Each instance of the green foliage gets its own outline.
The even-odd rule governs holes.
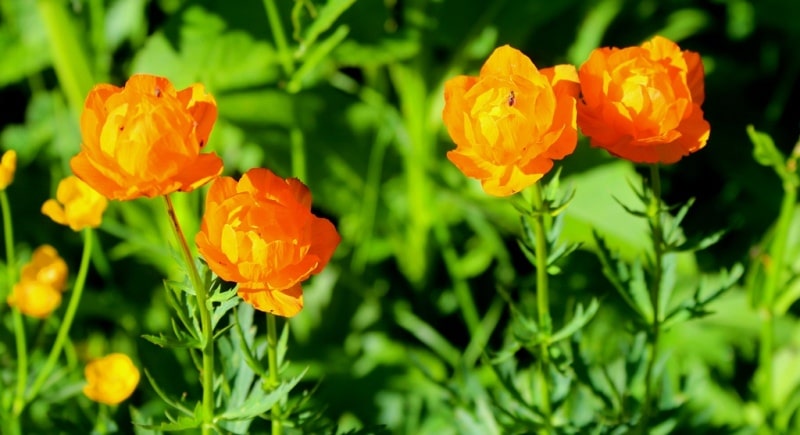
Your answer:
[[[39,210],[80,146],[79,119],[86,88],[101,81],[121,86],[132,73],[165,74],[179,89],[200,81],[217,100],[220,114],[207,148],[223,156],[226,174],[236,176],[256,165],[301,178],[313,191],[315,211],[334,220],[343,240],[327,269],[304,284],[305,308],[279,331],[280,383],[270,384],[264,317],[239,300],[234,286],[204,273],[217,357],[214,383],[215,429],[223,433],[269,433],[272,405],[279,402],[286,433],[358,433],[528,433],[547,428],[541,385],[548,383],[554,433],[623,433],[639,431],[646,405],[645,386],[656,318],[661,335],[650,375],[657,394],[648,418],[653,433],[751,433],[765,427],[776,433],[797,433],[800,398],[796,355],[800,290],[800,216],[796,202],[796,115],[800,5],[782,0],[656,1],[383,1],[321,0],[216,2],[201,0],[94,0],[68,2],[0,0],[0,148],[20,154],[16,180],[10,189],[19,267],[42,242],[58,247],[75,277],[81,250],[79,238],[41,216]],[[460,74],[474,75],[492,48],[508,43],[529,54],[539,68],[567,62],[580,64],[596,46],[628,46],[657,33],[702,54],[706,72],[704,110],[713,130],[707,147],[662,170],[664,203],[655,222],[652,198],[641,169],[582,142],[548,179],[540,209],[520,194],[509,201],[489,197],[448,162],[445,153],[454,147],[441,123],[443,81]],[[85,295],[57,368],[44,381],[41,398],[23,411],[22,433],[91,433],[100,421],[122,433],[196,432],[203,419],[200,369],[204,339],[194,290],[169,243],[172,238],[160,199],[111,204],[98,233]],[[101,419],[97,406],[81,395],[85,362],[109,351],[126,351],[145,375],[133,397]],[[0,432],[9,433],[18,359],[10,309],[0,300]],[[24,320],[32,378],[41,370],[65,308],[46,321]],[[173,197],[190,245],[200,225],[204,191]],[[537,239],[546,239],[544,263],[550,288],[550,324],[541,324],[537,299]],[[657,260],[651,235],[660,228],[663,255]],[[0,295],[8,294],[7,269],[0,266]],[[51,31],[71,37],[67,46],[54,43]],[[546,231],[538,235],[533,219],[544,215]]]

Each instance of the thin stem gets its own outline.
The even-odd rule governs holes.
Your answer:
[[[277,388],[280,382],[279,377],[279,367],[277,353],[277,334],[276,317],[271,314],[267,314],[267,331],[269,380],[271,389]],[[281,409],[280,399],[271,408],[272,435],[282,435]]]
[[[453,288],[456,299],[469,332],[472,339],[478,334],[481,327],[481,322],[479,313],[467,281],[459,273],[457,268],[458,262],[458,255],[451,241],[450,232],[445,223],[439,222],[434,225],[434,233],[441,248],[445,266],[453,282]]]
[[[290,131],[291,157],[292,175],[304,182],[307,182],[305,143],[304,142],[304,137],[301,129],[297,127],[292,127]]]
[[[70,299],[64,317],[57,333],[56,339],[53,346],[43,367],[33,383],[31,388],[26,397],[25,403],[29,403],[34,399],[54,368],[57,362],[61,352],[68,340],[68,334],[75,315],[80,302],[88,271],[93,243],[93,230],[87,227],[84,231],[84,241],[83,252],[79,269]]]
[[[207,290],[198,272],[193,256],[176,215],[173,204],[169,195],[164,195],[170,223],[181,253],[189,271],[189,276],[196,295],[202,330],[202,368],[201,379],[203,390],[203,398],[202,402],[203,412],[203,419],[202,434],[206,435],[211,433],[213,427],[214,413],[213,389],[214,373],[214,350],[213,333],[209,308]]]
[[[12,311],[17,357],[17,381],[14,399],[12,406],[12,412],[14,421],[19,416],[24,406],[24,397],[28,371],[27,346],[24,320],[20,311],[15,307]],[[13,223],[7,193],[3,189],[0,193],[0,206],[3,216],[3,227],[5,243],[8,287],[7,295],[13,291],[13,287],[17,280],[15,252],[13,230]]]
[[[540,392],[543,412],[546,420],[546,433],[551,433],[551,418],[552,412],[550,400],[549,381],[550,362],[549,347],[549,338],[552,331],[552,322],[549,309],[549,291],[548,286],[546,225],[545,221],[548,211],[543,199],[543,189],[541,183],[536,183],[532,198],[533,208],[536,212],[533,222],[536,238],[535,252],[536,258],[536,278],[537,286],[536,291],[538,322],[540,332],[543,336],[540,346]]]
[[[279,53],[279,58],[286,75],[291,76],[294,72],[294,65],[291,52],[289,48],[281,20],[277,7],[274,0],[263,0],[267,14],[270,27],[277,48]]]
[[[773,391],[773,357],[775,312],[775,296],[777,292],[781,275],[784,269],[786,245],[797,198],[797,185],[788,180],[784,180],[784,194],[769,256],[770,262],[765,271],[766,275],[761,311],[763,317],[761,325],[759,355],[759,368],[762,377],[759,388],[760,404],[763,411],[768,415],[768,426],[771,426],[774,405],[772,401]]]
[[[648,335],[651,349],[651,354],[647,364],[644,381],[645,385],[645,390],[641,423],[641,433],[648,433],[648,425],[652,410],[653,394],[652,380],[655,364],[658,357],[658,345],[660,337],[661,318],[660,313],[660,288],[663,274],[662,259],[664,254],[663,245],[661,219],[662,215],[661,186],[659,168],[657,164],[651,164],[650,168],[651,174],[651,187],[652,193],[650,209],[648,213],[652,230],[654,253],[654,265],[653,278],[650,288],[650,298],[653,311],[651,330]]]

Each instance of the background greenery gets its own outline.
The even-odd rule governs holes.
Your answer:
[[[144,72],[168,76],[178,89],[201,81],[217,99],[220,115],[207,148],[222,155],[229,176],[263,165],[283,176],[298,176],[312,188],[315,211],[333,220],[344,239],[328,269],[305,285],[306,307],[292,322],[288,357],[293,373],[310,368],[294,394],[315,389],[310,403],[341,430],[382,425],[394,433],[490,433],[498,399],[491,388],[500,381],[476,359],[481,349],[499,350],[507,340],[511,315],[497,289],[512,293],[522,306],[531,302],[533,271],[516,243],[520,222],[509,203],[486,196],[475,181],[465,179],[446,159],[445,152],[454,147],[440,123],[443,81],[458,74],[474,74],[494,47],[507,43],[524,51],[540,68],[560,63],[579,64],[599,45],[629,46],[659,33],[702,55],[706,71],[706,116],[712,127],[707,148],[663,170],[666,203],[697,199],[684,224],[689,235],[729,229],[722,241],[704,252],[681,255],[676,280],[690,282],[699,272],[752,264],[776,217],[782,194],[778,177],[753,161],[745,125],[769,132],[787,155],[795,145],[799,132],[800,3],[782,0],[599,0],[526,1],[432,0],[277,1],[289,48],[281,49],[262,1],[100,0],[0,0],[0,147],[20,153],[16,180],[9,190],[22,257],[41,243],[53,244],[76,272],[80,256],[80,237],[42,216],[38,209],[69,169],[68,162],[79,148],[78,116],[86,93],[95,82],[122,85],[130,74]],[[72,332],[78,368],[90,356],[125,350],[173,396],[199,396],[197,379],[186,354],[156,347],[139,336],[169,330],[169,315],[161,279],[175,274],[168,224],[160,200],[112,204],[102,227],[87,288]],[[647,246],[646,224],[628,215],[613,198],[628,204],[636,201],[629,185],[638,168],[589,147],[583,138],[575,154],[562,161],[563,181],[578,191],[564,218],[563,240],[585,243],[551,282],[556,320],[577,303],[599,296],[603,307],[581,338],[594,361],[615,365],[633,340],[626,332],[626,309],[602,274],[590,230],[594,227],[623,258],[633,258]],[[742,287],[735,287],[714,304],[715,315],[671,330],[665,337],[668,370],[690,399],[676,425],[724,432],[758,425],[752,409],[758,318]],[[60,420],[85,428],[91,415],[88,400],[76,395],[78,379],[29,412],[31,427],[45,428]],[[779,393],[785,400],[800,380],[796,312],[790,311],[778,324]],[[159,417],[164,409],[152,389],[145,381],[115,417],[122,431],[131,432],[131,414],[141,421]],[[489,338],[472,341],[458,304],[459,290],[472,292]],[[201,194],[176,197],[188,234],[195,233],[202,208]],[[13,362],[13,336],[0,336],[0,365]],[[789,243],[793,271],[800,270],[800,243]],[[466,363],[459,354],[469,347],[476,357]],[[68,27],[51,16],[66,13]],[[80,72],[73,77],[55,73],[60,69]],[[793,225],[792,240],[797,241],[800,225]]]

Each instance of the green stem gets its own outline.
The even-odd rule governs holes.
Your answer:
[[[279,367],[277,353],[277,334],[276,317],[271,314],[267,314],[267,329],[269,380],[271,389],[277,388],[280,382],[279,377]],[[282,435],[281,409],[280,399],[272,406],[271,413],[272,435]]]
[[[17,358],[17,381],[14,399],[12,406],[12,419],[16,421],[24,406],[24,397],[28,371],[27,348],[24,320],[21,313],[18,308],[13,308],[12,313],[16,346]],[[14,244],[13,223],[7,193],[3,189],[0,193],[0,206],[3,216],[3,227],[5,243],[8,288],[7,294],[13,291],[13,287],[17,280],[15,250]],[[6,295],[1,299],[4,301]]]
[[[662,215],[661,186],[659,168],[657,164],[650,165],[652,194],[649,215],[654,247],[654,265],[653,278],[650,289],[650,298],[653,311],[651,330],[648,335],[651,351],[650,357],[647,364],[644,381],[645,385],[645,390],[641,423],[641,434],[649,433],[648,426],[651,415],[653,402],[653,391],[652,380],[655,364],[658,357],[658,345],[660,337],[661,318],[660,311],[660,288],[663,274],[662,259],[664,254],[663,245],[661,219]]]
[[[460,274],[457,267],[458,261],[458,257],[455,249],[452,243],[449,230],[444,222],[440,221],[434,225],[434,233],[442,250],[442,255],[445,262],[445,266],[453,282],[454,293],[468,330],[472,339],[478,334],[481,327],[481,320],[468,283]]]
[[[201,379],[203,391],[202,405],[203,409],[203,418],[202,435],[211,434],[214,423],[214,403],[213,399],[214,385],[214,350],[213,333],[209,308],[207,290],[198,272],[193,256],[176,215],[173,204],[169,195],[164,195],[167,211],[172,229],[189,273],[189,277],[195,292],[200,317],[202,333],[202,368]]]
[[[270,27],[279,55],[279,59],[286,75],[289,77],[294,73],[294,65],[291,52],[289,48],[279,13],[274,0],[263,0],[267,14]]]
[[[305,150],[304,137],[301,129],[297,127],[292,127],[290,131],[291,157],[292,175],[304,182],[308,181],[306,177],[306,155]]]
[[[42,19],[48,36],[54,68],[60,84],[75,115],[79,114],[83,106],[86,95],[91,88],[94,82],[87,57],[78,40],[77,34],[64,6],[64,2],[53,0],[39,0],[34,2]]]
[[[789,231],[791,224],[797,199],[797,185],[789,180],[783,180],[784,194],[769,256],[770,263],[766,269],[766,276],[761,310],[763,315],[760,334],[759,361],[759,367],[762,377],[759,390],[760,402],[762,409],[768,416],[768,422],[772,421],[774,406],[772,402],[773,391],[773,364],[772,359],[774,342],[775,298],[778,289],[780,278],[785,266],[785,254]]]
[[[36,396],[56,365],[58,358],[68,339],[68,334],[78,308],[87,277],[93,243],[93,230],[87,227],[84,231],[84,241],[83,252],[79,269],[70,299],[64,317],[57,333],[56,339],[54,344],[43,367],[34,381],[31,388],[26,397],[25,403],[30,403]]]
[[[540,345],[540,392],[543,412],[546,420],[546,433],[552,433],[551,422],[552,412],[550,400],[549,381],[550,362],[549,347],[549,338],[552,331],[552,322],[549,307],[549,291],[548,287],[546,226],[545,219],[549,212],[543,198],[543,189],[540,182],[534,185],[532,200],[533,209],[536,213],[533,222],[536,238],[535,252],[536,258],[536,278],[537,286],[536,291],[538,324],[542,337]]]

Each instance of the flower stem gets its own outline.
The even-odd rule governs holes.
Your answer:
[[[771,423],[774,405],[772,401],[773,391],[773,356],[775,309],[775,296],[778,289],[780,277],[784,269],[786,245],[797,199],[797,185],[785,179],[783,184],[784,194],[769,254],[770,264],[765,268],[766,276],[761,310],[763,318],[761,323],[759,357],[759,368],[762,376],[759,388],[760,403],[762,410],[767,416],[767,421]]]
[[[31,388],[26,397],[25,403],[29,403],[34,399],[56,365],[58,358],[68,339],[68,334],[75,315],[80,302],[88,271],[93,243],[93,230],[87,227],[84,231],[84,247],[79,270],[67,308],[57,334],[55,342],[43,367],[33,383]]]
[[[537,284],[536,291],[538,322],[539,331],[542,336],[540,346],[540,392],[543,412],[546,420],[546,433],[550,433],[552,412],[550,400],[549,381],[550,362],[549,347],[549,341],[552,330],[552,322],[549,309],[549,297],[547,263],[548,255],[547,251],[546,228],[545,219],[549,211],[543,199],[543,189],[541,183],[536,183],[532,196],[533,208],[536,213],[533,221],[536,237],[535,253],[536,257],[536,280]]]
[[[649,433],[648,426],[651,415],[653,402],[653,393],[652,380],[656,361],[658,357],[658,345],[660,337],[661,318],[660,313],[660,288],[663,274],[662,259],[664,255],[661,220],[662,215],[661,186],[659,168],[657,164],[650,164],[652,197],[648,215],[652,232],[654,253],[654,265],[653,278],[650,289],[650,299],[653,311],[651,329],[648,334],[651,351],[650,357],[647,364],[644,381],[645,390],[641,422],[640,433],[644,434]]]
[[[202,434],[206,435],[211,433],[214,417],[214,350],[213,333],[209,308],[207,290],[198,272],[194,259],[175,212],[173,204],[169,195],[164,195],[172,229],[189,272],[189,276],[196,295],[202,330],[202,367],[201,380],[203,391],[202,405],[203,409],[203,419]]]
[[[279,377],[279,367],[277,353],[277,334],[276,317],[271,314],[267,314],[267,331],[269,378],[270,389],[277,388],[280,382]],[[280,399],[271,408],[272,435],[282,435],[281,409]]]
[[[27,382],[27,347],[24,320],[21,313],[18,308],[13,308],[12,313],[16,345],[17,359],[17,381],[14,399],[12,406],[12,413],[14,420],[19,416],[24,406],[24,399],[25,389]],[[17,280],[15,251],[13,231],[13,225],[8,198],[6,191],[2,190],[0,193],[0,206],[3,216],[3,226],[5,243],[8,289],[7,294],[13,291],[13,287]],[[5,296],[1,300],[5,300]]]

